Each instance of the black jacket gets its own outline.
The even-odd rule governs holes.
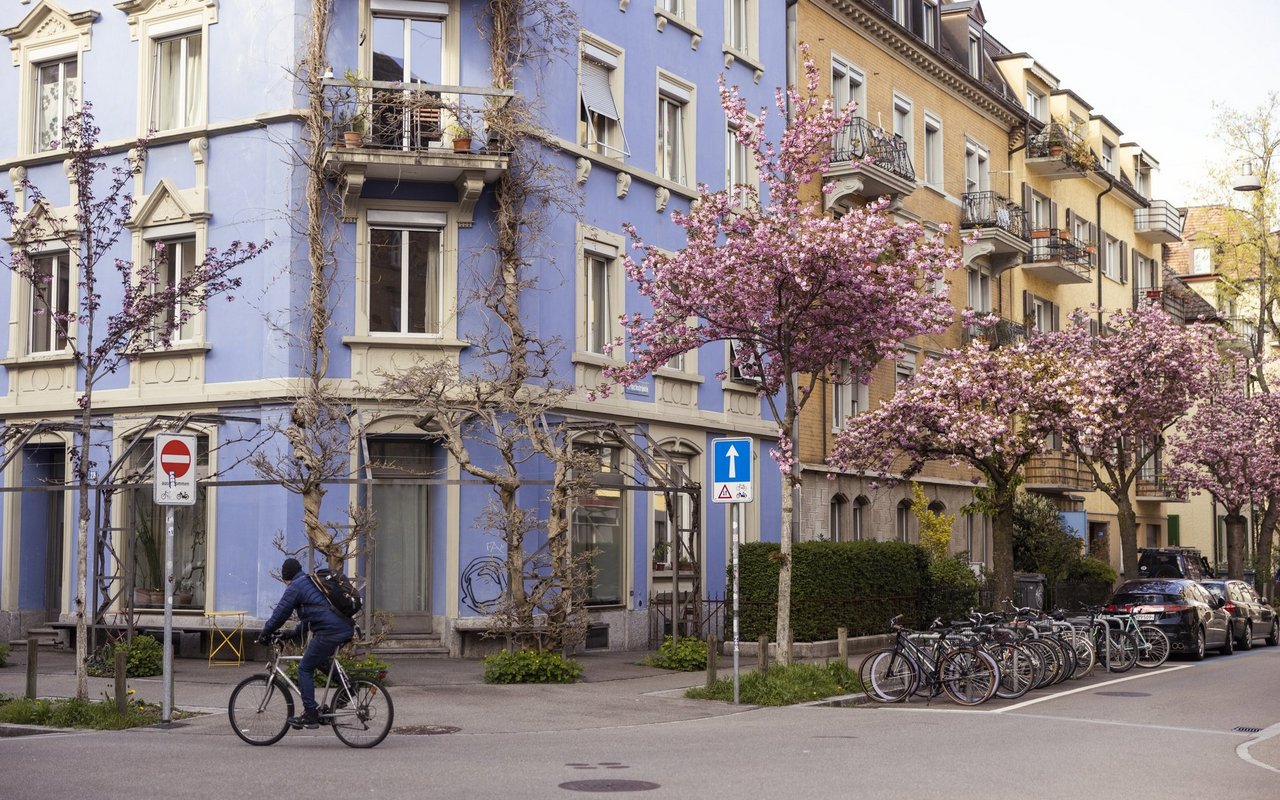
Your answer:
[[[315,584],[309,574],[301,572],[289,584],[264,627],[263,636],[269,635],[279,628],[296,609],[300,621],[299,630],[309,630],[313,635],[335,639],[348,639],[353,635],[354,621],[336,612],[320,589]]]

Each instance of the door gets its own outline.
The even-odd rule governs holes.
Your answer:
[[[369,576],[369,596],[374,610],[393,614],[392,629],[395,633],[428,633],[432,632],[431,525],[431,488],[425,482],[415,483],[408,479],[425,479],[436,475],[431,443],[421,439],[371,438],[368,443],[374,478],[401,479],[396,482],[374,483],[371,497],[376,520]]]
[[[58,488],[65,484],[66,472],[65,448],[62,443],[28,445],[23,452],[23,485],[27,490],[22,493],[20,502],[21,514],[19,590],[19,609],[43,609],[46,620],[56,620],[61,611],[65,526],[64,500],[65,492]]]

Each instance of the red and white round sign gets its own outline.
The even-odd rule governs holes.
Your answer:
[[[193,461],[192,453],[187,443],[180,439],[169,439],[162,447],[159,458],[161,473],[167,476],[171,475],[175,478],[183,478],[190,469]]]

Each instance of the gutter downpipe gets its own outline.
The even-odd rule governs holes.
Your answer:
[[[1102,197],[1112,191],[1115,185],[1115,178],[1108,173],[1104,173],[1108,175],[1108,187],[1096,196],[1096,208],[1095,241],[1096,255],[1098,260],[1096,298],[1098,329],[1100,335],[1103,328],[1103,310],[1102,283],[1103,277],[1101,263],[1103,252],[1101,217],[1101,211]]]

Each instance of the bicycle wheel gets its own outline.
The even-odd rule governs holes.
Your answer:
[[[232,692],[228,707],[229,720],[235,734],[248,744],[259,746],[271,745],[280,740],[288,730],[287,719],[294,715],[294,704],[291,692],[283,680],[267,674],[257,674],[241,682]]]
[[[338,689],[332,713],[332,726],[335,734],[343,743],[356,748],[370,748],[376,746],[389,734],[394,718],[394,709],[392,701],[381,681],[370,678],[351,678],[351,694],[344,689]]]
[[[967,647],[955,650],[945,655],[940,664],[940,681],[944,692],[957,704],[969,706],[978,705],[990,699],[995,693],[1000,681],[999,669],[994,659],[986,653],[976,649]]]
[[[1082,631],[1075,631],[1068,635],[1067,642],[1074,650],[1076,657],[1076,668],[1071,677],[1076,680],[1091,674],[1096,664],[1096,652],[1091,638]]]
[[[1160,630],[1154,626],[1145,625],[1140,627],[1139,655],[1137,666],[1149,669],[1158,667],[1167,661],[1171,650],[1170,643],[1166,635]]]
[[[1050,685],[1055,685],[1064,681],[1073,674],[1076,668],[1076,656],[1073,648],[1057,636],[1044,637],[1044,641],[1057,651],[1061,666]]]
[[[1033,688],[1041,688],[1049,685],[1054,682],[1062,667],[1061,659],[1058,651],[1041,639],[1025,639],[1022,644],[1037,655],[1042,669]]]
[[[860,664],[859,673],[864,693],[871,699],[877,702],[887,703],[900,702],[910,696],[918,679],[918,671],[912,659],[892,648],[886,648],[869,654]]]
[[[1136,638],[1131,632],[1115,629],[1108,631],[1107,640],[1108,657],[1107,666],[1108,670],[1115,673],[1123,673],[1129,671],[1136,665],[1139,655],[1139,646]]]
[[[1036,667],[1033,655],[1025,649],[1011,643],[1003,643],[989,647],[988,651],[997,662],[1000,674],[1000,680],[995,695],[1005,699],[1016,699],[1026,694],[1032,687],[1036,679]]]

